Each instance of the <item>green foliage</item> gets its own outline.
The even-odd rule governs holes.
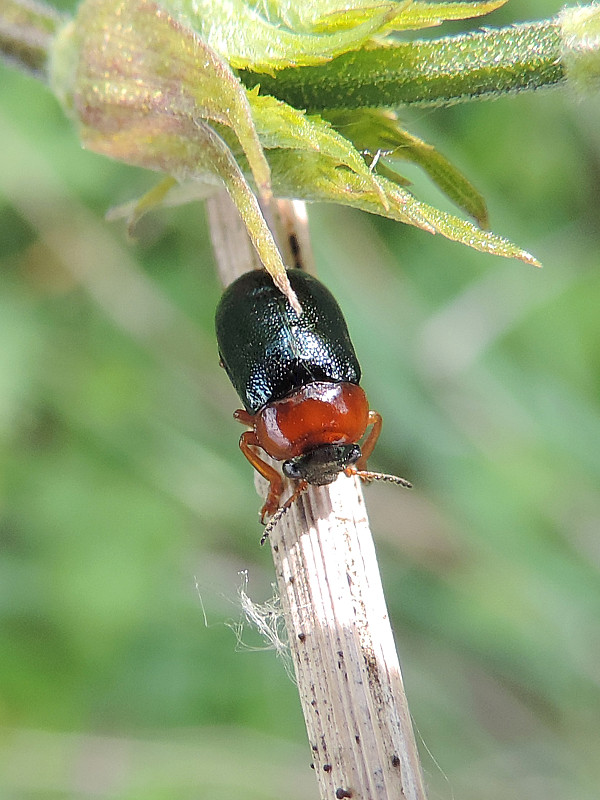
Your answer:
[[[169,0],[157,5],[146,0],[84,0],[73,22],[65,25],[51,49],[49,69],[52,88],[76,120],[84,145],[98,153],[166,173],[181,182],[212,183],[217,175],[235,201],[263,263],[293,302],[285,271],[247,180],[253,179],[260,194],[340,202],[418,226],[474,248],[537,264],[536,259],[518,246],[414,199],[378,145],[367,160],[355,147],[359,140],[375,143],[393,136],[394,150],[403,149],[403,157],[421,166],[454,203],[484,226],[488,218],[483,199],[448,161],[388,118],[364,110],[390,101],[378,95],[385,81],[401,82],[421,68],[424,57],[418,48],[410,54],[390,36],[396,31],[409,30],[485,14],[503,5],[503,0],[479,3],[386,2],[378,4],[357,0],[352,9],[333,0],[312,0],[297,11],[286,2],[252,3],[241,0]],[[523,47],[517,35],[494,46],[475,44],[462,60],[467,66],[463,95],[473,75],[483,73],[493,81],[504,52],[527,73],[509,47]],[[351,89],[334,103],[326,99],[331,89],[327,69],[342,70],[337,82],[363,81],[363,63],[376,59],[378,75],[363,98]],[[294,79],[313,81],[313,97],[323,95],[322,118],[306,117],[303,111],[312,104],[290,105],[280,93],[288,87],[290,70]],[[453,85],[444,68],[456,59],[445,42],[431,43],[434,58],[428,72]],[[336,132],[323,121],[327,118],[336,126],[336,115],[330,110],[338,104],[353,111],[360,129],[357,141],[347,138],[343,114]],[[177,187],[162,183],[157,193],[145,196],[133,213],[137,220],[153,199],[157,206],[181,196]],[[428,98],[426,82],[417,82],[417,92]],[[539,47],[545,58],[555,64],[556,54]],[[233,70],[245,70],[246,89]],[[490,59],[480,67],[478,59]],[[207,191],[198,185],[200,197]]]
[[[342,129],[347,137],[359,151],[372,154],[371,169],[375,169],[384,176],[390,178],[399,186],[408,183],[397,171],[396,166],[398,162],[406,162],[415,164],[422,168],[441,190],[460,208],[477,221],[481,227],[486,228],[489,223],[484,199],[471,183],[445,158],[435,148],[401,128],[396,113],[373,109],[362,109],[357,112],[328,110],[327,116],[337,127]]]
[[[318,64],[363,45],[389,21],[398,2],[385,2],[374,5],[368,0],[357,1],[358,14],[345,12],[343,22],[333,26],[334,33],[321,34],[314,32],[328,6],[339,7],[339,3],[320,0],[313,0],[303,3],[302,17],[305,31],[307,19],[315,20],[306,33],[296,31],[290,10],[284,2],[281,7],[273,0],[269,3],[265,14],[251,2],[243,0],[166,0],[162,5],[177,18],[183,20],[235,68],[248,68],[255,71],[268,73],[284,67]],[[290,26],[282,25],[283,18]]]
[[[179,20],[183,20],[234,67],[268,74],[286,67],[308,66],[326,62],[344,53],[373,44],[373,40],[399,30],[415,30],[438,25],[447,20],[459,20],[486,14],[504,5],[507,0],[492,0],[488,2],[413,2],[409,0],[387,0],[375,3],[371,0],[355,0],[350,4],[334,0],[305,0],[300,4],[282,0],[255,2],[251,0],[163,0],[161,5]]]
[[[123,3],[118,0],[91,0],[82,4],[75,21],[64,26],[51,48],[50,79],[56,94],[78,124],[79,134],[84,146],[99,153],[131,164],[165,172],[182,182],[190,179],[198,181],[208,176],[219,177],[234,198],[261,259],[283,289],[288,285],[284,265],[260,211],[256,199],[233,156],[213,127],[214,122],[231,127],[241,145],[251,173],[261,194],[270,197],[270,172],[251,115],[247,97],[226,62],[203,40],[151,3]],[[144,197],[133,214],[137,218],[153,198],[157,205],[166,193],[164,182],[159,192]]]

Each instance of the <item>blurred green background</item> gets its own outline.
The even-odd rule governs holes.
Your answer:
[[[211,322],[219,292],[201,205],[160,212],[141,222],[136,243],[128,243],[123,224],[104,222],[106,209],[140,195],[156,177],[85,152],[56,102],[43,86],[2,66],[0,74],[0,796],[13,800],[91,798],[303,800],[317,797],[296,691],[280,660],[245,626],[240,634],[240,586],[257,602],[271,597],[274,577],[268,548],[259,548],[258,501],[250,468],[237,449],[236,396],[219,367]],[[406,112],[406,123],[460,166],[488,198],[492,227],[540,257],[544,270],[488,256],[382,219],[322,205],[310,216],[319,274],[339,298],[361,359],[367,396],[386,421],[372,467],[408,476],[417,487],[410,493],[383,485],[366,492],[431,800],[598,799],[600,782],[600,270],[600,98],[575,101],[567,91],[550,91],[448,109]],[[558,12],[559,0],[511,0],[488,24],[539,18]],[[415,172],[418,196],[445,203]]]

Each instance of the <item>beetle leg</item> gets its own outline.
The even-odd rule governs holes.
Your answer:
[[[243,409],[237,409],[233,415],[234,419],[245,425],[252,428],[254,425],[254,417],[250,413]]]
[[[254,431],[246,431],[241,435],[239,443],[240,448],[247,459],[251,464],[269,483],[269,489],[267,498],[261,510],[261,521],[264,525],[267,517],[273,515],[279,507],[281,496],[283,492],[283,480],[281,476],[274,467],[264,461],[252,447],[261,447]]]
[[[378,412],[370,410],[368,417],[368,425],[373,425],[364,443],[361,447],[361,456],[356,465],[356,470],[366,470],[368,460],[373,451],[382,429],[382,417]]]

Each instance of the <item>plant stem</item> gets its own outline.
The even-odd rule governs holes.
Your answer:
[[[271,533],[270,540],[281,603],[311,750],[310,754],[322,800],[351,797],[355,800],[427,800],[416,744],[359,479],[343,476],[328,486],[313,486],[290,508]],[[245,271],[258,265],[239,214],[225,192],[207,199],[209,223],[219,273],[225,285]],[[286,201],[271,201],[271,208],[264,209],[286,262],[310,269],[311,254],[303,208]],[[257,484],[263,489],[267,482],[258,476]]]
[[[565,69],[562,59],[562,38],[560,23],[554,20],[517,25],[431,40],[419,40],[348,53],[317,67],[291,68],[282,70],[271,76],[244,71],[239,75],[247,87],[260,83],[262,93],[271,94],[295,107],[315,111],[330,108],[389,107],[407,104],[434,106],[448,105],[467,100],[554,85],[565,80]]]
[[[51,41],[59,25],[66,19],[50,6],[30,0],[0,0],[0,53],[9,61],[43,79],[46,78],[46,62]]]

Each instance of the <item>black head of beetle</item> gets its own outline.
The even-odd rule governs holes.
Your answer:
[[[313,485],[326,485],[336,480],[340,472],[354,465],[361,457],[361,449],[359,445],[355,444],[335,444],[323,445],[294,458],[285,461],[282,466],[282,471],[289,479],[304,480]]]

